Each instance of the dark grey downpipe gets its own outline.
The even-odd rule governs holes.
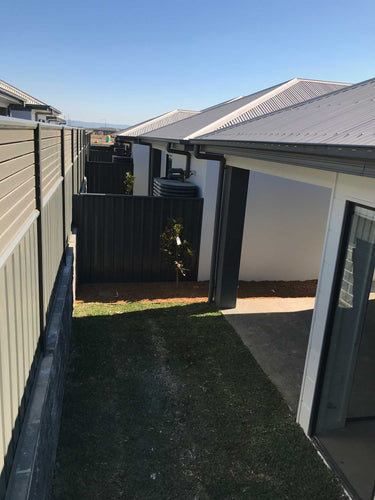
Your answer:
[[[168,143],[167,148],[167,152],[173,154],[177,154],[186,156],[184,179],[190,178],[191,174],[191,153],[188,151],[184,149],[184,150],[173,149],[172,147],[172,143]]]
[[[226,161],[224,156],[211,153],[200,153],[200,145],[194,145],[194,156],[198,159],[218,161],[220,162],[219,175],[218,180],[216,205],[214,226],[214,230],[212,251],[210,275],[208,295],[208,299],[209,303],[212,303],[214,299],[216,288],[217,266],[219,246],[220,232],[221,225],[220,223],[222,210],[223,194],[224,173],[226,166]]]

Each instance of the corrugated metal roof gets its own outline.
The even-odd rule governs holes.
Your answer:
[[[349,86],[349,83],[326,82],[319,80],[310,80],[299,78],[294,79],[244,97],[238,97],[203,110],[198,115],[187,118],[176,124],[155,130],[148,136],[157,138],[174,139],[191,139],[206,133],[267,114],[303,101]]]
[[[227,141],[272,142],[284,143],[346,145],[361,146],[375,146],[375,78],[370,80],[356,84],[323,96],[315,98],[307,102],[298,104],[277,112],[207,134],[200,136],[200,139]]]
[[[20,99],[27,105],[45,105],[47,104],[43,102],[18,89],[15,87],[4,81],[0,80],[0,89],[15,97]]]
[[[174,124],[161,128],[148,135],[151,137],[173,139],[185,139],[199,132],[206,127],[216,121],[241,108],[245,105],[264,95],[280,86],[280,84],[269,88],[247,96],[237,98],[224,102],[203,110],[199,113]]]
[[[159,128],[169,125],[178,121],[199,113],[199,111],[183,110],[175,110],[156,117],[149,120],[145,121],[121,131],[118,135],[129,136],[139,136],[147,134]]]

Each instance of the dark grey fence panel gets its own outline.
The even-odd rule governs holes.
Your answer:
[[[87,193],[121,194],[124,194],[124,182],[127,171],[133,174],[133,162],[132,158],[128,158],[122,163],[94,162],[87,162],[86,166],[87,188]]]
[[[104,162],[111,162],[114,149],[112,145],[108,146],[92,145],[91,147],[90,145],[89,157],[89,161]]]
[[[40,154],[41,176],[42,194],[43,198],[47,197],[56,189],[56,184],[61,178],[62,171],[61,166],[61,128],[53,128],[45,126],[40,126]]]
[[[198,198],[190,199],[111,195],[100,195],[82,194],[74,197],[74,218],[73,223],[78,229],[78,278],[81,283],[106,282],[138,282],[173,281],[175,277],[174,271],[162,261],[160,250],[160,237],[170,217],[182,217],[184,224],[184,237],[191,243],[194,253],[187,266],[190,270],[186,279],[197,280],[203,201]]]
[[[69,168],[72,163],[72,131],[69,129],[64,129],[64,153],[65,171]]]
[[[72,152],[78,150],[71,140],[78,135],[75,130],[40,124],[5,120],[0,120],[0,358],[0,498],[4,497],[6,487],[32,386],[34,373],[40,354],[49,303],[53,300],[54,285],[64,250],[64,236],[69,235],[72,216],[73,174],[75,172],[77,185],[83,179],[83,169],[74,171],[72,164]]]
[[[65,247],[64,236],[64,223],[62,215],[63,199],[63,187],[62,182],[56,186],[56,188],[48,200],[43,201],[43,205],[41,214],[42,234],[42,257],[44,301],[43,313],[44,315],[43,321],[45,326],[47,323],[49,310],[53,299],[53,293]]]
[[[77,131],[73,129],[72,132],[72,151],[73,173],[73,193],[77,195],[80,191],[80,183],[78,165],[77,144]]]

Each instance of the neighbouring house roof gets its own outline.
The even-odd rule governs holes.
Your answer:
[[[304,102],[280,111],[207,134],[202,135],[199,139],[221,141],[234,141],[311,144],[320,145],[375,146],[375,78],[353,85],[323,96]]]
[[[23,102],[21,99],[11,95],[8,93],[0,90],[0,102],[6,105],[7,106],[13,104],[23,104]]]
[[[4,81],[0,80],[0,92],[3,92],[9,96],[13,97],[19,100],[26,106],[38,106],[36,107],[42,106],[51,109],[54,113],[60,114],[61,112],[55,108],[37,99]]]
[[[134,137],[144,135],[149,133],[156,129],[172,124],[178,121],[199,113],[199,111],[183,110],[176,109],[172,111],[140,123],[121,131],[116,135],[129,136]]]
[[[300,102],[350,86],[351,84],[296,78],[244,97],[240,97],[203,110],[199,113],[171,125],[165,126],[146,134],[151,138],[172,139],[170,140],[190,139],[212,131],[230,126],[236,123],[241,123],[259,116],[279,110]]]

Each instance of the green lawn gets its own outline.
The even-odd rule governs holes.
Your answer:
[[[185,304],[173,303],[132,304],[86,304],[76,306],[72,337],[70,366],[68,370],[54,484],[54,499],[298,499],[342,499],[341,489],[298,426],[277,391],[263,373],[239,338],[220,313],[206,303]]]

